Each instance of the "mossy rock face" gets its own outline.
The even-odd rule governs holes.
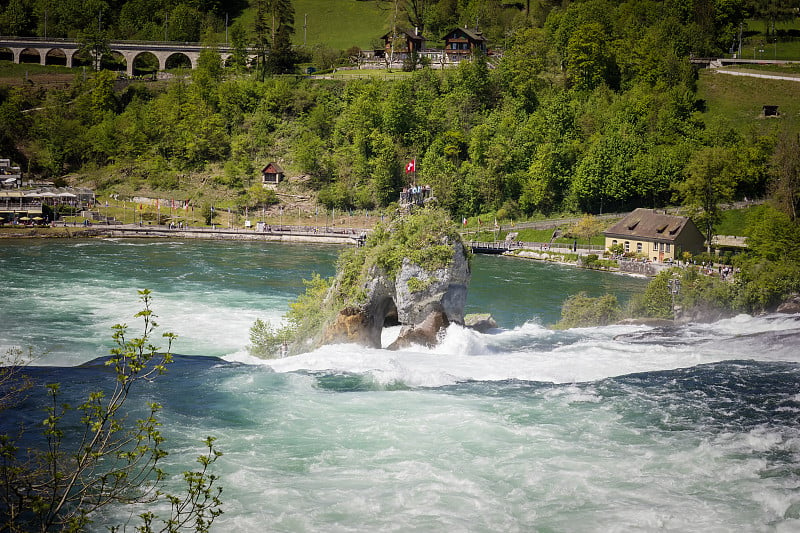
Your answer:
[[[312,344],[317,345],[339,342],[352,342],[376,348],[381,347],[381,330],[390,322],[404,326],[394,347],[404,346],[410,343],[434,345],[439,331],[451,323],[463,324],[470,273],[469,253],[453,224],[441,210],[425,209],[420,212],[400,217],[376,228],[362,248],[347,250],[340,258],[332,286],[321,305],[331,307],[329,317]],[[295,339],[307,345],[307,340]]]

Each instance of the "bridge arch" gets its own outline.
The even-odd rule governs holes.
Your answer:
[[[184,68],[195,69],[195,61],[193,61],[189,54],[181,52],[172,52],[164,58],[163,71],[172,68]]]
[[[81,44],[71,39],[56,39],[52,40],[16,37],[8,37],[0,40],[0,58],[9,59],[15,63],[36,63],[44,65],[62,64],[68,67],[83,66],[93,66],[95,62],[90,55],[77,53]],[[134,62],[140,63],[139,56],[146,53],[151,60],[145,63],[153,66],[149,71],[180,67],[191,69],[197,68],[199,58],[204,46],[198,43],[163,43],[159,42],[147,43],[132,41],[114,41],[109,44],[112,51],[116,52],[124,58],[125,67],[130,75],[135,71]],[[223,60],[228,61],[232,51],[229,47],[220,47],[220,54]],[[118,57],[112,63],[118,69],[122,62]]]
[[[125,55],[118,51],[111,51],[109,55],[105,59],[103,63],[104,68],[116,71],[123,71],[127,70],[127,64],[128,60]]]
[[[90,54],[86,51],[81,51],[76,49],[76,50],[72,52],[71,62],[70,66],[75,67],[92,67],[94,63],[92,58]]]
[[[126,58],[127,74],[131,77],[138,74],[156,72],[161,69],[160,59],[150,51],[139,51],[129,52],[119,51]]]
[[[39,50],[35,48],[25,48],[19,51],[17,63],[37,63],[41,64],[42,60],[42,56]]]
[[[54,65],[70,67],[72,66],[72,57],[76,50],[66,50],[59,48],[51,48],[51,49],[44,51],[43,60],[43,65]]]

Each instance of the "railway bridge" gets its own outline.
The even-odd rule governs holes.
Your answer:
[[[0,58],[10,59],[15,63],[38,63],[42,65],[63,65],[69,67],[75,66],[76,57],[82,45],[74,39],[46,39],[30,37],[0,37]],[[109,41],[109,48],[113,54],[124,59],[128,76],[134,75],[134,63],[144,54],[151,54],[157,61],[159,70],[164,70],[169,60],[181,56],[190,63],[192,69],[196,68],[200,53],[205,46],[198,43],[135,41]],[[224,63],[229,59],[233,51],[230,46],[220,46],[218,49]]]

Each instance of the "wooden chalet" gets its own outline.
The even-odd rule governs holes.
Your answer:
[[[277,184],[284,180],[285,175],[283,170],[277,163],[271,162],[261,170],[262,176],[262,185],[271,184]]]
[[[425,45],[425,39],[421,36],[416,28],[413,30],[399,28],[394,32],[389,32],[380,37],[384,42],[384,46],[383,50],[376,50],[376,56],[380,57],[384,57],[392,52],[392,48],[395,37],[399,43],[394,48],[394,53],[406,53],[419,52],[423,50]]]
[[[682,253],[686,251],[696,254],[703,251],[705,238],[692,221],[686,217],[670,215],[650,209],[638,208],[604,232],[606,250],[618,244],[622,245],[625,253],[633,253],[656,262],[670,261],[681,258]]]
[[[445,45],[445,52],[451,60],[458,61],[468,57],[479,51],[485,54],[487,50],[487,39],[483,35],[481,31],[464,28],[454,28],[447,33],[443,38]]]

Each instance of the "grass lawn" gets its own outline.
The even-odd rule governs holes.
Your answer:
[[[783,130],[793,133],[800,133],[800,81],[774,80],[729,75],[715,72],[709,69],[700,70],[698,85],[698,98],[705,101],[706,111],[700,116],[708,123],[720,122],[731,126],[744,135],[752,131],[762,135],[773,134]],[[762,105],[778,105],[781,117],[766,119],[761,117]]]
[[[295,16],[295,44],[303,44],[304,33],[308,47],[321,44],[334,49],[345,49],[355,46],[365,49],[371,49],[373,41],[377,40],[388,30],[393,12],[393,3],[388,2],[355,0],[294,0]],[[305,33],[303,27],[306,13],[308,15]]]
[[[56,66],[52,65],[44,66],[34,63],[28,63],[16,64],[10,61],[0,61],[0,77],[24,77],[27,72],[29,75],[36,74],[51,74],[56,73],[73,75],[82,72],[82,68],[69,68],[62,66]]]
[[[757,206],[752,206],[740,209],[730,209],[722,212],[722,220],[715,226],[714,230],[715,234],[720,235],[745,236],[745,228],[749,213]]]
[[[394,3],[375,0],[292,0],[295,11],[294,34],[293,41],[295,45],[306,45],[310,47],[321,45],[334,49],[345,50],[355,45],[363,49],[371,49],[374,41],[378,40],[388,29],[393,12]],[[237,20],[248,30],[252,30],[255,13],[254,8],[247,8]]]
[[[748,43],[743,43],[741,59],[774,60],[800,60],[800,42],[794,41],[774,41],[770,36],[770,40],[754,38]]]
[[[69,84],[74,80],[76,75],[82,72],[82,68],[69,68],[62,66],[43,66],[39,64],[28,63],[18,64],[5,60],[0,60],[0,85],[36,85]]]

